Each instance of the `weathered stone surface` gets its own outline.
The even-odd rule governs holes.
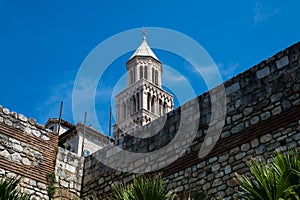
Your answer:
[[[251,147],[253,148],[258,146],[259,144],[259,140],[257,139],[255,139],[251,141]]]
[[[239,160],[243,158],[244,156],[245,158],[246,153],[245,152],[242,152],[238,153],[235,157],[236,160]]]
[[[21,162],[22,157],[21,156],[19,153],[16,152],[11,155],[12,161],[17,162]]]
[[[31,129],[28,127],[26,127],[25,130],[26,133],[30,134],[31,133]]]
[[[31,131],[34,136],[36,137],[40,137],[41,135],[40,131],[36,130],[33,130]]]
[[[23,147],[20,145],[13,143],[15,144],[12,144],[13,151],[14,150],[18,152],[22,152],[23,151]]]
[[[258,124],[260,120],[258,116],[255,116],[250,119],[250,124],[253,125]]]
[[[260,116],[262,120],[264,120],[268,119],[271,115],[269,111],[265,111],[267,112],[262,113]]]
[[[228,96],[229,95],[239,90],[240,88],[240,86],[238,82],[235,83],[230,86],[226,88],[226,92]]]
[[[227,174],[231,173],[232,169],[231,171],[231,165],[227,165],[226,167],[225,165],[224,172],[226,174]]]
[[[282,98],[283,95],[280,91],[279,93],[273,94],[270,99],[271,99],[271,102],[274,103],[278,101]]]
[[[250,144],[248,143],[244,144],[241,146],[241,151],[248,151],[250,148]]]
[[[253,111],[253,107],[249,107],[245,108],[243,112],[244,116],[246,116],[252,113]]]
[[[263,143],[265,143],[271,140],[272,140],[272,135],[270,134],[266,134],[268,135],[265,135],[260,138],[260,142]]]
[[[10,160],[11,159],[11,155],[10,154],[7,150],[4,150],[0,152],[0,156]]]
[[[220,169],[220,164],[215,164],[217,165],[213,165],[211,169],[212,169],[212,172],[214,172]]]
[[[12,126],[12,121],[11,121],[7,119],[3,122],[7,125],[10,126]]]
[[[7,108],[3,108],[2,111],[4,114],[9,115],[10,113],[9,109]]]
[[[261,145],[256,148],[255,147],[255,152],[258,156],[259,155],[265,152],[266,148],[265,149],[265,145]]]
[[[5,170],[4,169],[0,169],[0,174],[1,176],[5,175]]]
[[[268,67],[266,67],[262,69],[257,71],[256,74],[259,79],[263,78],[269,75],[270,73],[270,68]]]
[[[41,139],[45,141],[49,141],[51,139],[45,135],[42,135]]]
[[[280,69],[284,67],[289,64],[289,61],[288,56],[285,56],[283,57],[279,60],[276,61],[276,65],[278,69]]]
[[[31,165],[31,161],[27,158],[22,158],[22,164],[27,165]]]
[[[281,106],[279,106],[275,107],[272,111],[272,115],[277,115],[281,113],[282,111],[282,110]]]
[[[24,122],[27,122],[27,117],[22,114],[18,114],[18,119],[19,119]]]

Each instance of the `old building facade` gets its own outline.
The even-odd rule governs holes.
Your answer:
[[[239,187],[235,180],[236,173],[243,174],[250,173],[245,162],[256,157],[271,159],[275,151],[285,151],[291,149],[300,149],[300,42],[293,45],[256,65],[244,72],[228,80],[224,84],[226,90],[227,108],[225,123],[219,138],[210,137],[210,141],[217,140],[215,147],[204,157],[199,157],[199,150],[203,146],[210,120],[210,94],[207,92],[166,114],[166,120],[163,128],[157,134],[150,138],[135,138],[129,135],[125,136],[121,146],[128,151],[153,152],[168,146],[180,127],[182,107],[192,107],[194,103],[200,106],[201,113],[192,109],[188,120],[195,120],[195,116],[200,115],[199,126],[192,143],[186,150],[184,154],[157,171],[162,174],[164,183],[176,191],[179,197],[195,193],[206,194],[210,197],[218,197],[226,200],[239,199]],[[69,143],[80,150],[80,143],[72,143],[71,140],[82,134],[84,126],[80,124],[75,126],[66,122],[62,122],[65,132],[56,131],[57,119],[50,119],[46,127],[39,124],[33,119],[9,110],[0,106],[0,178],[11,178],[17,176],[23,177],[20,183],[21,192],[31,194],[31,199],[37,200],[50,199],[47,192],[50,185],[46,177],[54,172],[56,190],[53,199],[75,199],[96,197],[103,199],[110,196],[113,183],[130,183],[134,177],[133,173],[125,172],[109,167],[101,162],[101,156],[112,158],[110,162],[122,162],[126,157],[112,157],[111,142],[99,150],[85,157],[69,150],[59,147],[59,143]],[[137,158],[127,166],[133,170],[152,163],[153,159],[145,156]],[[86,141],[98,140],[105,144],[106,138],[89,127],[85,128],[92,133]],[[158,118],[153,123],[135,130],[135,132],[151,130],[155,130],[162,118]],[[139,57],[135,55],[127,62],[130,63],[139,58],[149,58],[156,64],[160,64],[154,54],[147,53],[152,56]],[[162,155],[156,165],[165,164],[167,155]],[[178,151],[180,147],[179,142],[168,147],[173,151]],[[129,76],[132,85],[137,82],[134,76]],[[142,105],[151,106],[151,104],[144,103],[141,98]],[[159,112],[157,104],[153,113]],[[129,93],[133,91],[128,89],[128,97],[132,97]],[[116,154],[123,152],[117,150]],[[182,139],[181,143],[187,142]],[[143,55],[143,51],[138,51]]]

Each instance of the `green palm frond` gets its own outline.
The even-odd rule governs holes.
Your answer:
[[[113,185],[112,190],[113,192],[112,199],[117,200],[168,200],[172,200],[176,197],[174,192],[169,190],[165,187],[163,185],[163,181],[161,175],[158,175],[151,178],[140,177],[134,178],[133,183],[127,186],[123,184],[117,184]]]
[[[29,200],[30,198],[30,196],[26,194],[22,194],[19,190],[18,185],[21,179],[22,178],[18,178],[6,179],[2,178],[1,180],[0,178],[0,200]]]
[[[277,152],[272,162],[267,163],[263,160],[255,159],[251,160],[248,164],[248,166],[251,172],[251,178],[245,175],[241,175],[237,174],[236,180],[242,189],[242,194],[243,198],[247,199],[264,200],[277,200],[281,199],[298,200],[300,196],[299,188],[300,180],[300,157],[297,151],[293,150],[285,153]]]

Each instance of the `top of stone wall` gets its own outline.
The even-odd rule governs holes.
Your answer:
[[[255,71],[257,72],[257,76],[259,79],[265,77],[270,74],[270,71],[259,71],[266,66],[272,67],[276,67],[272,70],[280,69],[286,66],[290,63],[297,60],[299,58],[297,57],[289,58],[290,52],[296,49],[298,49],[299,51],[300,46],[300,42],[298,42],[294,44],[281,51],[276,53],[272,56],[266,59],[255,65],[244,71],[224,82],[225,86],[231,85],[240,80],[246,76],[248,76],[251,72]]]
[[[27,133],[30,133],[36,137],[37,137],[45,141],[51,140],[50,139],[46,134],[51,133],[55,134],[52,130],[48,129],[47,129],[42,125],[38,123],[37,122],[34,118],[27,118],[24,114],[20,114],[13,111],[11,111],[7,108],[3,108],[1,104],[0,107],[0,123],[3,123],[11,127],[18,129]]]

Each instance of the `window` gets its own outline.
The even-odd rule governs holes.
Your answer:
[[[144,78],[143,77],[143,66],[140,66],[140,79]]]
[[[133,70],[135,69],[131,69],[130,72],[130,84],[133,84],[134,83],[134,79]]]
[[[154,79],[155,71],[154,73],[154,68],[152,68],[152,83],[154,83],[155,77]]]
[[[147,79],[148,77],[147,69],[147,65],[145,65],[144,68],[144,78]]]
[[[140,108],[140,104],[139,106],[140,100],[139,93],[137,93],[137,101],[136,99],[137,103],[137,112]]]

